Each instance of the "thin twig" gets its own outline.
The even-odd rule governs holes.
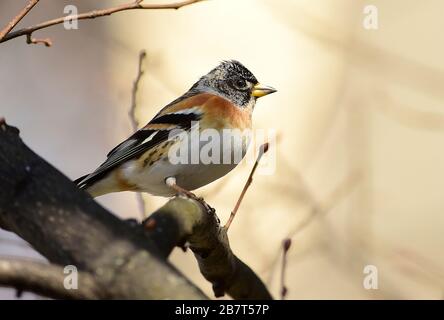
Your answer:
[[[132,2],[105,9],[98,10],[94,10],[84,13],[66,16],[61,17],[43,22],[36,25],[20,29],[16,31],[8,33],[4,38],[0,40],[0,43],[22,36],[30,36],[35,31],[56,25],[66,22],[64,21],[93,19],[98,17],[107,16],[122,11],[141,9],[141,10],[152,9],[176,9],[199,2],[203,1],[205,0],[187,0],[164,4],[142,4],[142,0],[137,0]],[[27,43],[49,43],[46,41],[40,41],[36,40]]]
[[[27,39],[27,44],[39,44],[39,43],[43,44],[47,47],[51,47],[52,46],[52,42],[50,38],[33,38],[31,34],[28,34],[26,35]]]
[[[289,175],[294,177],[295,176],[299,177],[300,183],[304,190],[304,193],[311,206],[309,213],[304,219],[296,224],[290,231],[287,237],[290,238],[294,238],[312,223],[317,218],[325,215],[333,210],[335,206],[339,204],[346,196],[352,192],[362,179],[362,175],[360,171],[354,171],[349,174],[344,181],[337,185],[336,187],[325,200],[319,201],[305,183],[299,171],[292,170],[292,172],[288,166],[287,170],[291,171]],[[276,254],[271,263],[264,268],[263,272],[270,270],[269,277],[265,283],[270,284],[277,269],[279,261],[279,254]]]
[[[139,54],[138,70],[137,75],[133,83],[132,93],[131,98],[131,104],[130,109],[128,113],[133,131],[137,130],[139,126],[139,122],[136,117],[137,101],[137,94],[139,86],[139,83],[144,73],[144,63],[146,56],[146,50],[141,50]],[[145,202],[141,193],[136,193],[136,197],[139,207],[141,215],[142,220],[146,218],[145,206]]]
[[[145,50],[141,50],[139,54],[139,57],[138,72],[133,84],[131,100],[131,106],[128,114],[130,119],[133,131],[137,130],[139,126],[139,121],[138,121],[136,116],[137,102],[137,94],[139,86],[139,83],[144,73],[144,61],[146,57],[146,52]]]
[[[235,207],[231,213],[229,218],[227,222],[224,227],[228,232],[228,230],[236,214],[245,195],[253,180],[253,178],[254,174],[263,155],[267,152],[269,148],[269,144],[265,143],[260,147],[259,154],[252,169],[244,187],[236,204]]]
[[[28,14],[31,9],[37,4],[39,0],[30,0],[26,6],[0,31],[0,42],[23,18],[26,14]]]
[[[19,235],[48,260],[59,266],[73,265],[78,268],[79,290],[70,290],[69,295],[87,289],[82,282],[87,280],[82,273],[90,274],[94,282],[100,285],[100,289],[95,291],[101,298],[116,299],[207,299],[206,295],[173,267],[168,261],[159,258],[158,246],[146,233],[141,226],[131,226],[103,208],[75,186],[72,182],[29,149],[17,134],[16,130],[6,124],[4,130],[0,123],[0,200],[0,226]],[[14,281],[31,281],[25,272],[13,272],[12,276],[16,277]],[[35,182],[44,180],[45,184],[40,186]],[[56,282],[63,288],[63,282]],[[54,276],[52,270],[49,275]],[[168,236],[164,235],[165,242]]]
[[[283,252],[282,257],[281,276],[281,300],[284,300],[288,292],[288,290],[285,284],[285,278],[287,263],[287,254],[290,248],[292,241],[291,243],[291,238],[288,238],[283,241]]]
[[[0,237],[0,244],[4,244],[2,243],[8,244],[14,246],[25,248],[31,248],[31,246],[26,242],[22,240],[23,241],[12,239]]]

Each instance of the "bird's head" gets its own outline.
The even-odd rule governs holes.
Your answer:
[[[224,61],[204,76],[194,85],[192,89],[205,92],[209,92],[217,94],[229,100],[239,107],[243,107],[254,106],[256,99],[277,91],[274,88],[260,84],[254,75],[243,65],[239,62],[234,60],[229,61]]]

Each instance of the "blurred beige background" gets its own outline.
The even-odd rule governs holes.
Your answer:
[[[279,92],[259,101],[254,114],[255,128],[278,130],[276,173],[271,176],[257,175],[229,232],[231,245],[237,255],[259,273],[278,299],[280,291],[282,240],[292,237],[285,279],[289,299],[442,299],[444,291],[443,220],[444,114],[442,102],[444,95],[444,45],[438,36],[444,26],[442,15],[444,3],[438,0],[416,1],[412,0],[368,1],[344,0],[211,0],[174,11],[132,11],[90,21],[80,21],[78,30],[66,30],[59,26],[37,32],[35,36],[52,37],[53,48],[27,45],[24,37],[0,44],[0,113],[11,124],[20,128],[22,137],[30,147],[72,179],[87,173],[103,161],[107,152],[131,133],[128,115],[132,83],[136,74],[139,49],[147,49],[146,73],[140,86],[137,117],[144,124],[163,106],[187,90],[198,78],[224,59],[238,59],[254,72],[260,81],[278,88]],[[249,166],[241,166],[221,180],[199,190],[225,222],[249,173]],[[28,25],[62,15],[65,4],[76,4],[81,12],[126,1],[68,1],[42,0],[20,26]],[[97,200],[121,218],[140,217],[134,193],[120,193],[102,197]],[[173,263],[212,297],[210,285],[201,277],[192,253],[176,250],[171,258]],[[41,258],[17,237],[0,231],[0,255]],[[27,1],[3,0],[0,4],[0,24],[4,25]],[[363,27],[364,7],[370,4],[378,9],[379,29],[369,31]],[[378,268],[378,290],[365,290],[363,269],[368,264]],[[165,199],[146,196],[148,213],[164,203]],[[0,288],[0,298],[15,299],[14,291]],[[36,298],[27,293],[24,298]]]

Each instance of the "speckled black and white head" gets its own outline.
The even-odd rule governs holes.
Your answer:
[[[229,100],[236,105],[243,108],[248,107],[253,108],[257,98],[277,91],[274,88],[262,85],[258,81],[254,75],[243,65],[239,62],[234,60],[229,61],[224,61],[194,84],[190,91],[207,92],[219,95]]]

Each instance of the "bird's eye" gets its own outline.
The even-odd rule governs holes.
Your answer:
[[[238,78],[233,81],[233,85],[236,89],[240,90],[244,90],[248,88],[248,84],[247,83],[244,79]]]

